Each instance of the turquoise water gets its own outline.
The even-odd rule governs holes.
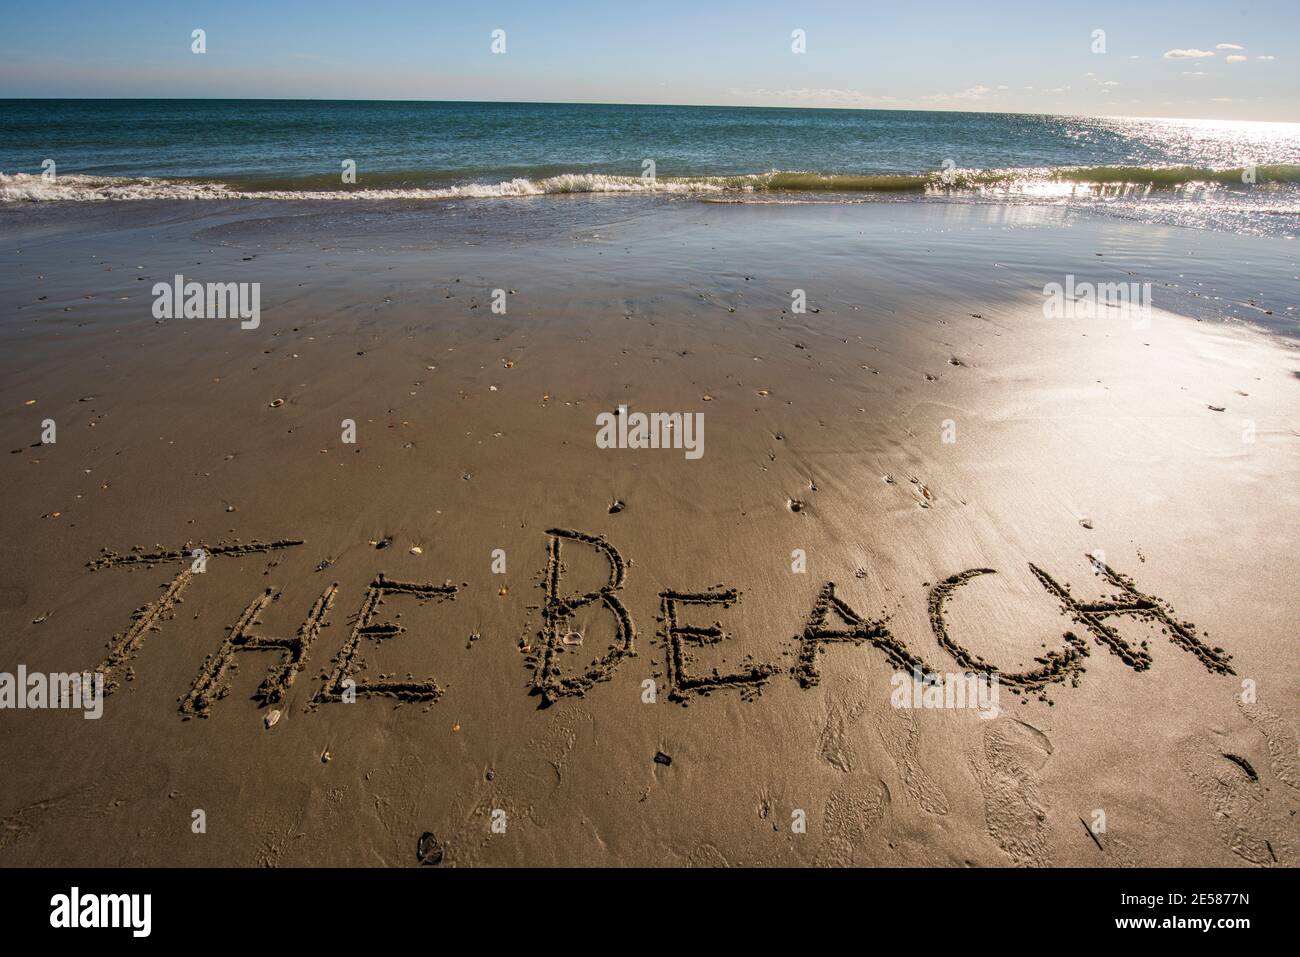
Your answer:
[[[0,200],[272,197],[447,199],[566,193],[641,192],[751,201],[929,199],[1074,204],[1149,221],[1293,236],[1300,213],[1300,124],[1227,123],[976,113],[702,107],[425,102],[162,100],[0,100]],[[343,162],[355,162],[355,183],[343,181]],[[44,160],[54,159],[56,178],[41,177]]]

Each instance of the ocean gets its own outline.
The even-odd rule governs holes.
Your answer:
[[[151,199],[298,199],[438,200],[613,193],[741,202],[941,201],[1069,206],[1145,222],[1293,238],[1300,223],[1300,124],[1139,119],[956,112],[453,102],[217,100],[50,100],[0,100],[0,202]]]

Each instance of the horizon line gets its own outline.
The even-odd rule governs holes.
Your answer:
[[[359,97],[353,98],[325,97],[135,96],[92,96],[0,96],[0,102],[85,101],[114,101],[131,102],[150,101],[350,103],[431,103],[489,105],[550,106],[583,106],[714,109],[797,110],[840,112],[952,113],[956,114],[1061,117],[1093,119],[1137,119],[1275,125],[1300,125],[1300,120],[1258,120],[1103,113],[1071,113],[1029,112],[1009,110],[987,110],[901,107],[837,107],[773,104],[761,105],[707,103],[669,103],[539,100],[487,100]]]

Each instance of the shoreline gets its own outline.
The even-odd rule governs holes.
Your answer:
[[[614,168],[599,172],[501,170],[491,174],[372,173],[350,186],[341,186],[333,175],[315,174],[284,179],[267,175],[150,177],[65,174],[50,180],[39,174],[0,174],[0,209],[37,205],[172,202],[307,205],[338,203],[384,210],[423,205],[572,198],[611,199],[734,205],[827,205],[915,203],[1004,207],[1058,212],[1170,227],[1193,228],[1252,237],[1297,239],[1295,198],[1300,166],[1278,164],[1237,168],[1100,166],[1015,169],[948,169],[910,173],[843,174],[788,171],[636,177]]]

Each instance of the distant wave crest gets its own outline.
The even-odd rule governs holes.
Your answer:
[[[566,173],[535,178],[517,177],[497,182],[450,185],[409,185],[421,174],[387,174],[379,187],[323,188],[319,177],[255,187],[237,182],[184,179],[105,177],[69,173],[49,179],[40,174],[0,174],[0,202],[47,201],[182,200],[448,200],[586,193],[703,193],[818,192],[822,193],[935,194],[964,192],[1048,196],[1082,189],[1104,194],[1135,190],[1174,190],[1197,186],[1287,185],[1300,183],[1300,165],[1267,165],[1249,171],[1239,168],[1101,166],[997,170],[948,170],[909,174],[853,174],[783,171],[722,176],[669,177],[649,178],[593,173]]]
[[[235,200],[239,199],[290,200],[437,200],[535,196],[568,193],[684,192],[722,190],[725,186],[707,180],[644,180],[640,178],[587,173],[562,174],[535,180],[521,177],[495,183],[477,183],[431,187],[391,186],[380,188],[321,189],[317,188],[241,188],[230,183],[158,178],[123,178],[68,174],[49,180],[38,174],[0,174],[0,201],[94,201],[171,199],[190,200]]]

